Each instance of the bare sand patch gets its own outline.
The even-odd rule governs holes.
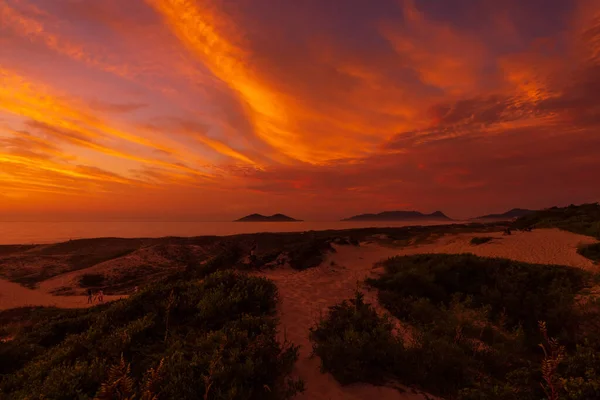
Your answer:
[[[470,253],[484,257],[499,257],[529,263],[562,265],[580,268],[592,271],[599,271],[600,267],[596,266],[593,262],[577,253],[577,248],[582,245],[591,244],[599,242],[594,238],[556,229],[538,229],[531,232],[515,232],[511,235],[506,236],[501,232],[495,232],[483,234],[460,234],[443,236],[434,243],[407,247],[398,251],[397,255],[406,255],[426,253],[442,253],[451,254]],[[479,245],[471,245],[470,240],[476,236],[488,236],[494,238],[490,242]],[[384,257],[388,254],[381,253]]]
[[[85,308],[99,303],[87,304],[87,296],[56,296],[38,289],[29,289],[18,284],[4,280],[0,280],[0,310],[20,307],[35,306],[55,307],[64,308]],[[124,295],[106,296],[105,294],[104,299],[105,302],[112,301],[128,297]]]

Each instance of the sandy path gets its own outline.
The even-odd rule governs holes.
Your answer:
[[[289,269],[281,269],[260,273],[278,285],[281,299],[279,309],[281,321],[280,334],[295,344],[300,345],[300,356],[293,373],[305,380],[307,390],[295,399],[335,400],[342,399],[359,400],[424,399],[420,394],[402,393],[392,388],[361,384],[342,386],[329,374],[320,373],[320,360],[316,357],[311,358],[312,346],[308,337],[309,329],[330,306],[353,296],[354,291],[365,278],[376,273],[381,269],[373,269],[373,263],[397,255],[407,255],[423,253],[472,253],[480,256],[505,258],[532,263],[557,264],[593,270],[599,270],[592,262],[576,253],[577,247],[582,244],[595,243],[596,239],[558,230],[550,229],[523,233],[517,232],[510,236],[504,236],[500,233],[451,235],[440,238],[435,243],[399,248],[383,247],[373,243],[360,246],[337,246],[337,253],[331,254],[321,266],[300,272]],[[363,286],[366,301],[374,305],[379,312],[385,312],[376,300],[376,293]],[[469,242],[473,236],[493,236],[494,241],[473,247]]]
[[[0,310],[19,307],[34,306],[39,306],[67,308],[82,308],[89,307],[86,296],[55,296],[40,290],[32,290],[15,283],[0,279]],[[126,297],[121,295],[111,296],[104,295],[104,302],[111,301]]]
[[[425,398],[409,392],[404,393],[392,388],[361,384],[342,386],[329,374],[321,374],[320,369],[320,360],[316,357],[311,358],[312,346],[308,338],[309,329],[318,320],[321,313],[325,314],[329,307],[341,301],[352,297],[359,283],[373,273],[372,267],[374,263],[385,257],[397,254],[398,250],[372,245],[367,245],[360,247],[349,246],[337,247],[338,252],[330,255],[321,266],[300,272],[289,269],[280,269],[263,273],[262,275],[274,281],[279,288],[281,300],[279,307],[281,321],[280,334],[295,344],[300,346],[300,356],[293,373],[305,380],[307,391],[295,399],[331,400],[335,399],[366,400],[380,399],[385,400],[397,399],[408,400]],[[368,303],[376,304],[376,292],[367,290],[364,297]],[[336,263],[332,267],[331,262]]]
[[[464,234],[444,236],[434,243],[408,247],[404,249],[398,249],[397,254],[402,255],[425,253],[446,253],[450,254],[469,253],[485,257],[497,257],[532,263],[565,265],[595,271],[600,271],[600,267],[595,265],[592,261],[578,254],[577,249],[580,245],[596,243],[597,239],[556,229],[539,229],[532,232],[514,232],[509,236],[505,236],[500,232],[481,234]],[[490,242],[475,246],[470,244],[470,240],[475,236],[487,236],[495,238]]]

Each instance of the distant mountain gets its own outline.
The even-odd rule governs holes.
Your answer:
[[[493,214],[481,216],[474,218],[479,220],[484,219],[503,220],[509,219],[518,218],[537,212],[534,210],[523,209],[517,208],[513,209],[501,214]]]
[[[405,221],[428,220],[447,221],[452,220],[440,211],[429,214],[424,214],[417,211],[385,211],[377,214],[362,214],[341,220],[344,221]]]
[[[258,214],[251,214],[239,219],[233,222],[297,222],[301,221],[282,214],[276,214],[269,216]]]

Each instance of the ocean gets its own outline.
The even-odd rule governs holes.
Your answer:
[[[315,230],[335,230],[374,227],[396,227],[420,225],[437,225],[445,223],[439,221],[397,222],[370,222],[346,221],[312,222],[308,221],[298,222],[141,222],[0,222],[0,244],[39,244],[60,242],[74,239],[106,237],[137,238],[175,236],[190,237],[188,236],[227,235],[266,232],[297,232]],[[460,223],[458,220],[450,223]]]

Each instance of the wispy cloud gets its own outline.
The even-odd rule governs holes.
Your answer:
[[[600,168],[596,153],[600,123],[600,7],[597,1],[547,2],[491,1],[420,2],[412,0],[383,0],[371,5],[350,1],[342,9],[329,2],[273,2],[266,0],[142,0],[97,2],[25,0],[0,0],[0,46],[9,50],[0,54],[0,183],[3,189],[2,207],[27,212],[51,203],[54,211],[69,207],[80,212],[149,213],[176,207],[178,215],[223,214],[265,207],[309,217],[409,206],[426,210],[441,209],[457,216],[515,206],[542,207],[555,203],[598,200],[600,193],[593,181]],[[111,200],[117,193],[121,200],[117,205]]]

